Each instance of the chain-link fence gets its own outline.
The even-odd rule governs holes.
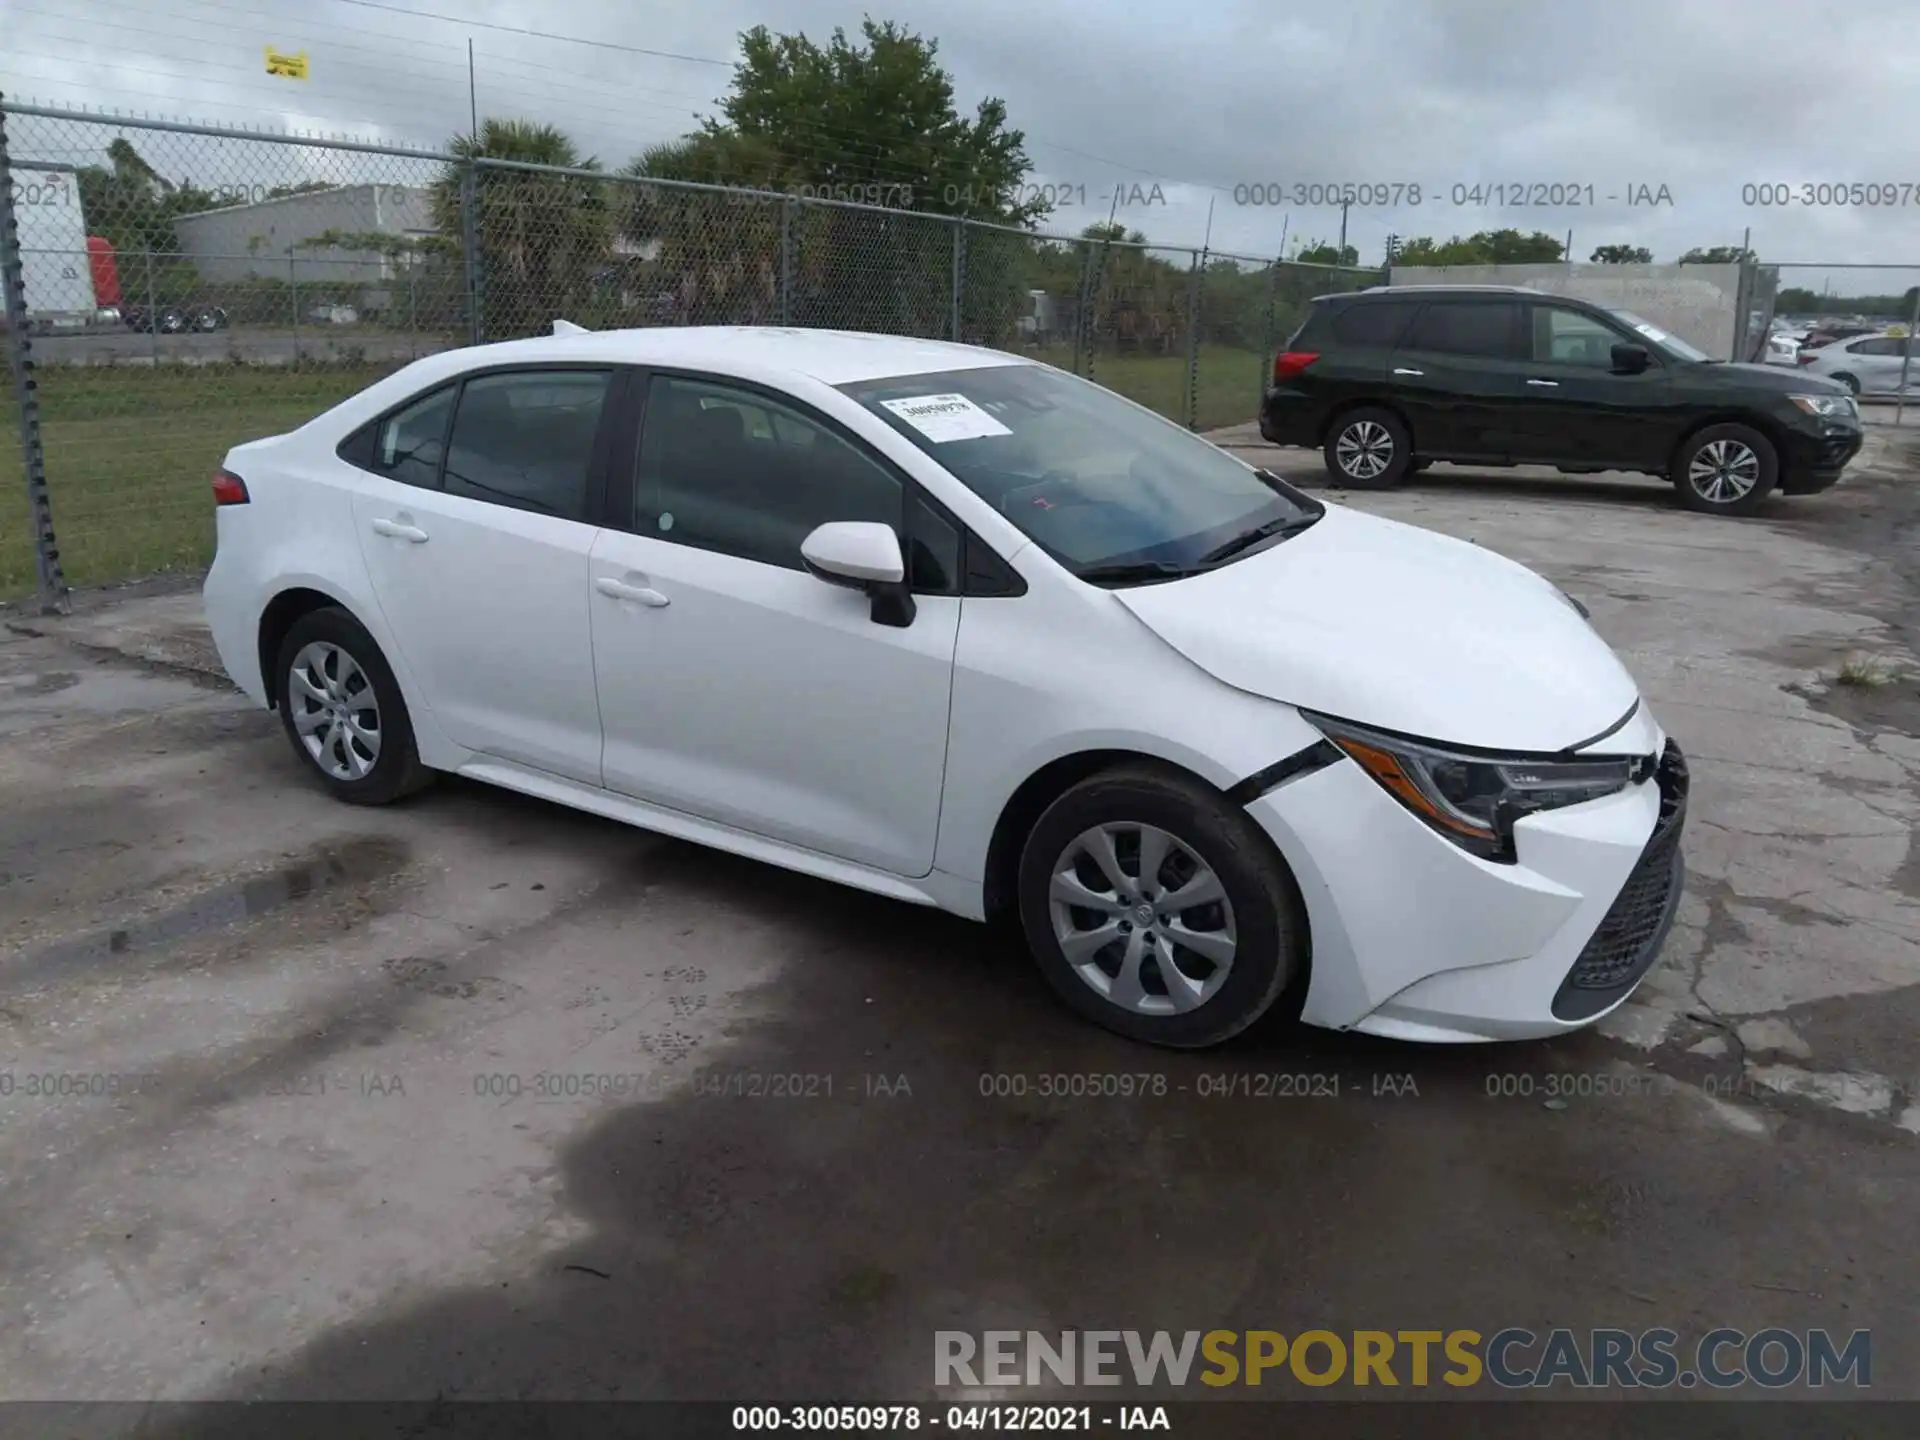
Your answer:
[[[591,328],[715,324],[825,327],[960,340],[1033,356],[1098,381],[1176,421],[1201,430],[1254,419],[1273,355],[1313,295],[1379,283],[1382,275],[1114,240],[1038,234],[921,212],[358,143],[12,105],[0,112],[0,233],[9,234],[7,333],[30,504],[0,508],[0,599],[32,589],[57,606],[68,584],[96,584],[205,565],[213,542],[206,479],[233,443],[289,429],[415,357],[455,346],[546,333],[560,317]]]

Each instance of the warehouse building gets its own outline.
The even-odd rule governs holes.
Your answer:
[[[257,278],[289,278],[289,260],[295,261],[299,283],[328,282],[369,283],[391,280],[404,271],[405,261],[378,247],[315,246],[313,242],[328,235],[415,238],[435,235],[429,192],[425,187],[360,183],[258,200],[176,217],[174,224],[183,255],[191,259],[205,280],[219,282]]]

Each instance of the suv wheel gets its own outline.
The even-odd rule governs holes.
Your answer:
[[[1707,513],[1747,516],[1755,512],[1774,488],[1779,476],[1776,450],[1764,436],[1748,426],[1733,423],[1709,426],[1688,439],[1681,447],[1671,475],[1680,502],[1688,508]]]
[[[329,606],[303,615],[288,629],[278,656],[279,710],[292,747],[337,798],[355,804],[383,805],[425,786],[433,774],[420,764],[407,708],[394,675],[371,636],[345,609]]]
[[[1144,766],[1124,766],[1088,778],[1053,803],[1035,825],[1022,851],[1018,885],[1019,914],[1028,943],[1050,985],[1069,1006],[1095,1023],[1135,1040],[1177,1048],[1198,1048],[1220,1043],[1250,1026],[1271,1008],[1296,973],[1305,954],[1305,928],[1295,885],[1250,817],[1198,782]]]
[[[1407,474],[1412,461],[1410,440],[1404,425],[1392,412],[1377,408],[1359,408],[1337,418],[1325,441],[1325,464],[1335,482],[1349,488],[1371,490],[1395,488]]]

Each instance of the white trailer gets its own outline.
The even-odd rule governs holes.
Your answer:
[[[14,209],[19,237],[27,314],[33,327],[42,330],[82,328],[100,319],[94,288],[78,179],[73,170],[16,163],[13,170]]]

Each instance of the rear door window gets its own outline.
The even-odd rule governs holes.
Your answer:
[[[1398,345],[1418,304],[1412,301],[1374,301],[1351,304],[1340,311],[1332,323],[1332,335],[1343,344],[1356,347],[1391,348]]]
[[[537,371],[477,376],[465,383],[449,442],[444,488],[450,493],[518,509],[575,520],[585,519],[589,471],[611,373],[606,371]]]
[[[1458,300],[1427,301],[1416,320],[1406,343],[1408,348],[1464,358],[1520,360],[1526,357],[1521,338],[1522,307],[1518,301]]]

